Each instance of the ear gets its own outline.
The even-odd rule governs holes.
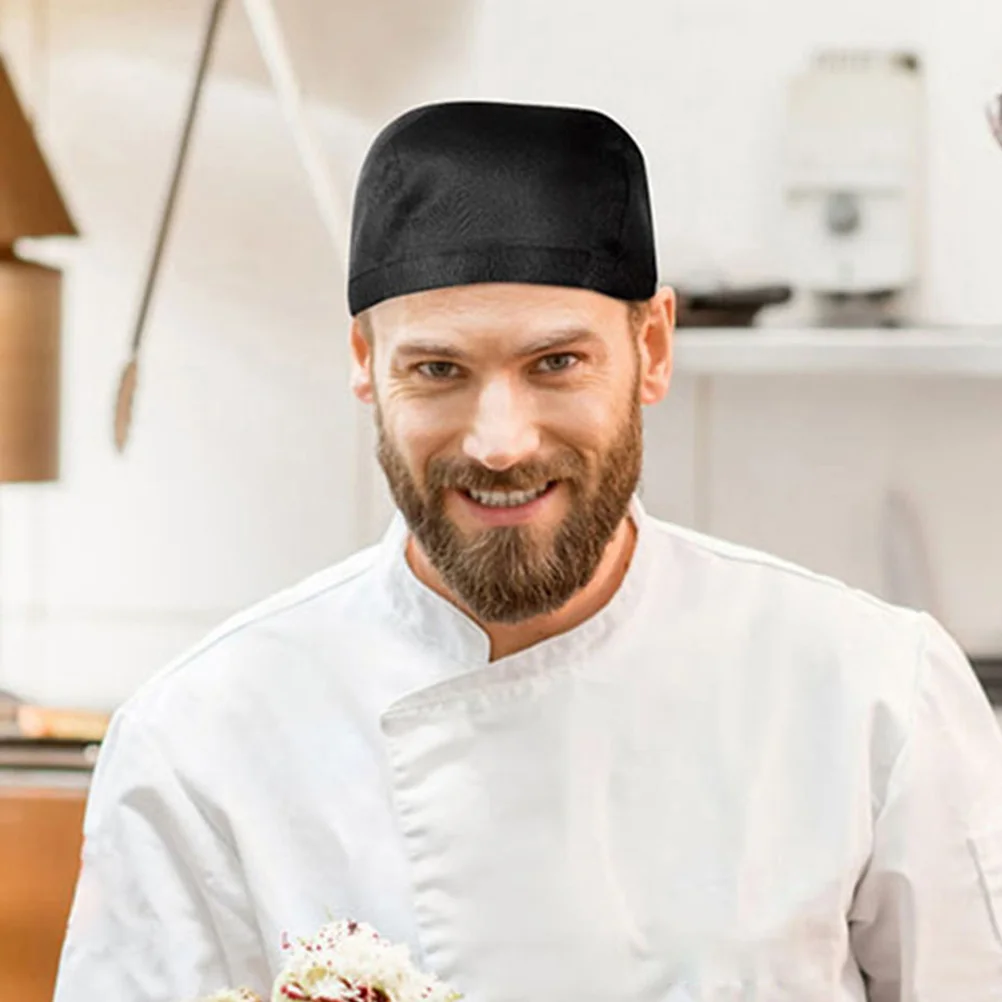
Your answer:
[[[672,371],[672,348],[676,317],[676,296],[673,289],[666,287],[660,290],[649,300],[647,317],[637,336],[641,360],[640,387],[641,404],[649,405],[660,402],[666,395],[669,389]]]
[[[350,344],[352,360],[351,377],[351,388],[358,399],[364,403],[372,403],[374,398],[372,368],[372,346],[362,331],[359,320],[355,318],[352,322],[350,336]]]

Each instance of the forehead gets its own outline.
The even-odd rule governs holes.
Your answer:
[[[467,352],[507,350],[514,353],[536,340],[558,333],[583,331],[611,341],[628,327],[628,309],[626,303],[589,290],[550,286],[509,283],[492,283],[431,290],[402,296],[378,304],[370,310],[372,332],[381,349],[389,352],[415,341],[433,340],[437,343],[452,345]]]

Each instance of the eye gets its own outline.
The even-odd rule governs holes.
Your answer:
[[[564,372],[574,367],[581,360],[576,354],[564,352],[550,355],[545,357],[539,361],[538,366],[539,370],[548,374]]]
[[[414,368],[422,375],[432,380],[439,381],[444,381],[454,378],[458,373],[458,367],[455,363],[444,361],[432,361],[419,364]]]

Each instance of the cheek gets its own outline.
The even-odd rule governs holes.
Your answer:
[[[387,434],[396,447],[414,469],[421,470],[430,458],[448,448],[455,434],[449,422],[436,406],[428,406],[426,402],[386,400],[382,409],[382,422]]]
[[[593,454],[602,452],[623,419],[623,401],[615,399],[610,393],[595,391],[575,395],[573,398],[556,396],[540,408],[540,422],[550,435],[574,449],[585,454]]]

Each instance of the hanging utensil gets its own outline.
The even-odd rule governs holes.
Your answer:
[[[225,0],[213,0],[206,27],[179,145],[177,149],[168,191],[160,219],[156,241],[149,265],[132,339],[130,355],[120,378],[114,416],[114,441],[119,452],[124,451],[130,432],[139,371],[139,355],[164,251],[170,232],[177,200],[187,162],[193,128],[197,115],[212,54],[220,27]]]

